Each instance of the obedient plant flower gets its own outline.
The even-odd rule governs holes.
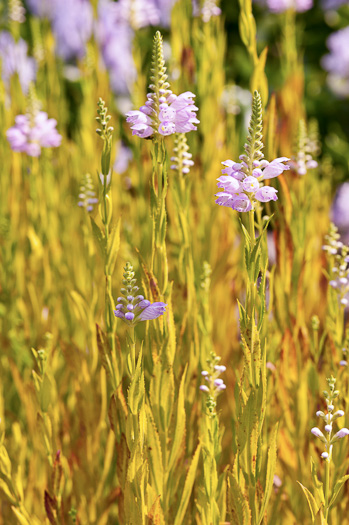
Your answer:
[[[330,269],[330,277],[329,284],[337,293],[339,302],[344,306],[347,306],[349,302],[347,297],[346,297],[349,291],[349,247],[345,245],[337,239],[339,238],[338,230],[334,224],[331,225],[329,234],[325,237],[328,243],[322,247],[329,255],[331,268]]]
[[[33,157],[40,156],[42,147],[48,148],[53,147],[58,147],[61,143],[62,136],[57,132],[56,127],[57,122],[54,118],[49,118],[46,112],[39,111],[34,115],[19,115],[15,117],[15,125],[6,131],[6,136],[13,151],[24,152]]]
[[[192,160],[192,155],[189,151],[189,147],[187,143],[186,135],[183,133],[175,135],[175,139],[174,156],[170,159],[173,164],[171,165],[171,169],[175,170],[180,175],[185,175],[189,173],[190,167],[194,165],[194,163]]]
[[[26,11],[22,4],[20,0],[9,0],[8,8],[9,10],[9,19],[15,22],[21,23],[25,22],[25,15]]]
[[[301,120],[299,123],[298,132],[297,142],[296,153],[295,157],[289,162],[290,167],[299,175],[305,175],[309,169],[315,169],[318,165],[317,161],[313,159],[313,152],[317,150],[317,145],[315,140],[311,141],[308,136],[305,121]]]
[[[211,417],[215,415],[216,411],[216,399],[220,393],[221,393],[227,388],[223,380],[219,377],[222,373],[226,371],[226,367],[223,365],[219,365],[221,358],[211,351],[210,357],[207,361],[208,369],[201,372],[201,374],[205,381],[205,383],[199,387],[201,391],[207,394],[206,406]]]
[[[323,67],[329,74],[327,80],[328,84],[332,91],[340,96],[349,96],[349,55],[348,51],[349,47],[349,26],[347,26],[332,34],[331,34],[327,40],[327,46],[331,52],[323,57],[321,63]]]
[[[349,429],[345,428],[340,429],[333,435],[333,423],[339,418],[344,416],[343,410],[334,411],[334,402],[340,393],[335,388],[336,379],[333,377],[326,379],[329,386],[329,392],[325,391],[323,392],[327,406],[327,414],[322,411],[319,411],[315,414],[322,419],[325,424],[323,433],[317,426],[311,429],[312,434],[320,439],[325,445],[325,450],[320,456],[327,461],[331,461],[333,444],[344,437],[349,435]]]
[[[196,124],[200,123],[196,116],[196,111],[199,109],[194,105],[193,98],[196,96],[190,92],[183,93],[178,96],[173,94],[167,81],[167,77],[163,51],[162,37],[159,31],[155,35],[154,40],[151,73],[151,83],[149,87],[152,92],[147,94],[147,102],[138,110],[134,110],[127,113],[127,122],[130,123],[133,135],[137,135],[141,138],[147,138],[160,135],[164,136],[176,133],[186,133],[192,130],[196,130]]]
[[[11,34],[6,31],[0,31],[0,50],[1,76],[7,90],[9,90],[11,78],[17,73],[23,93],[28,93],[30,83],[34,81],[36,76],[36,63],[35,59],[27,56],[28,47],[26,42],[20,38],[16,44]]]
[[[313,7],[313,0],[266,0],[266,3],[269,10],[275,13],[281,13],[291,9],[297,12],[305,12]]]
[[[209,22],[212,17],[219,16],[221,13],[221,9],[217,5],[217,0],[192,0],[193,12],[193,16],[197,16],[197,17],[201,16],[202,20],[206,23]]]
[[[117,151],[114,163],[113,168],[116,173],[124,173],[128,168],[130,162],[133,158],[133,154],[131,149],[125,145],[121,140],[117,144]]]
[[[43,18],[50,18],[54,9],[55,3],[56,5],[57,0],[26,0],[26,3],[32,13],[37,16]]]
[[[259,93],[255,91],[252,104],[252,113],[247,141],[245,145],[245,153],[239,157],[240,163],[229,160],[222,162],[223,166],[222,175],[218,179],[218,188],[223,190],[216,194],[217,198],[216,203],[220,205],[230,207],[235,210],[241,212],[246,212],[250,211],[255,207],[256,201],[263,202],[267,202],[273,200],[277,200],[277,190],[270,186],[263,185],[263,181],[279,176],[284,171],[291,168],[283,163],[291,160],[286,157],[281,157],[269,162],[263,158],[264,156],[262,152],[263,145],[262,141],[262,108],[261,99]]]
[[[91,175],[87,173],[84,175],[80,189],[78,206],[85,208],[86,212],[92,212],[95,204],[99,202],[95,191]]]
[[[142,321],[152,320],[157,318],[164,314],[166,309],[167,304],[160,302],[151,303],[141,295],[136,295],[140,288],[136,284],[135,274],[132,266],[128,261],[125,267],[124,278],[122,282],[124,286],[121,290],[123,297],[119,297],[117,300],[118,303],[114,311],[115,316],[121,319],[129,325],[135,325]]]

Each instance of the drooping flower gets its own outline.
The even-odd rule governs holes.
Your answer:
[[[142,321],[153,320],[159,317],[165,313],[167,304],[160,302],[152,303],[144,298],[142,295],[136,295],[140,288],[136,284],[135,274],[132,266],[130,263],[126,263],[123,281],[124,288],[121,288],[121,292],[123,296],[118,297],[116,306],[114,312],[115,316],[121,319],[129,325],[134,325]]]
[[[21,37],[16,44],[10,32],[5,31],[0,31],[0,50],[1,76],[6,88],[9,89],[11,79],[13,75],[17,73],[22,90],[25,94],[28,92],[30,83],[34,81],[36,76],[36,62],[34,58],[28,56],[27,52],[28,48],[27,44]]]
[[[8,130],[7,129],[6,135],[12,150],[26,153],[30,156],[37,157],[41,154],[41,148],[57,147],[60,145],[62,137],[57,131],[56,128],[57,121],[52,118],[49,119],[46,112],[39,111],[32,117],[29,115],[19,115],[15,117],[15,125]]]
[[[127,121],[131,126],[132,134],[143,138],[147,138],[157,134],[164,136],[170,135],[174,133],[185,133],[197,129],[195,125],[199,123],[195,112],[199,109],[194,105],[193,98],[196,96],[190,92],[185,92],[177,96],[169,89],[163,52],[162,36],[158,31],[154,38],[152,65],[152,83],[149,87],[152,92],[147,94],[147,102],[138,110],[133,110],[126,113]]]

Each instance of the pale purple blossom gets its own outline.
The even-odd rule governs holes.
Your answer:
[[[196,95],[188,91],[177,96],[173,94],[169,89],[161,98],[158,115],[157,116],[153,107],[154,93],[148,93],[147,98],[147,102],[138,110],[132,110],[127,113],[127,122],[131,124],[132,134],[144,138],[150,137],[156,132],[164,136],[170,135],[174,133],[185,133],[197,129],[196,125],[199,121],[196,116],[196,112],[198,109],[194,104],[193,99]],[[157,121],[160,123],[157,127]]]
[[[223,391],[227,388],[223,380],[219,377],[222,373],[226,371],[226,367],[224,365],[220,365],[216,364],[220,361],[220,357],[218,357],[212,354],[210,359],[207,360],[208,366],[208,370],[204,370],[200,373],[204,379],[206,384],[200,386],[199,389],[203,392],[209,394],[214,399]]]
[[[30,83],[35,80],[37,67],[35,59],[28,56],[28,47],[26,42],[20,38],[17,43],[15,41],[10,33],[6,31],[0,31],[0,49],[1,77],[7,89],[9,90],[11,78],[17,73],[22,90],[25,94],[28,92]]]
[[[277,201],[277,190],[273,187],[261,185],[262,181],[277,177],[285,170],[291,169],[284,163],[290,160],[286,157],[281,157],[274,160],[270,163],[266,160],[254,161],[253,166],[252,175],[245,175],[248,168],[244,154],[239,160],[243,161],[239,163],[229,160],[222,162],[223,165],[222,174],[217,180],[218,188],[225,190],[216,194],[216,203],[220,205],[230,207],[239,212],[246,212],[253,209],[253,204],[256,200],[262,202]]]
[[[26,4],[28,5],[30,11],[35,15],[42,18],[50,18],[53,12],[57,0],[26,0]]]
[[[15,117],[15,125],[6,131],[6,135],[12,150],[26,153],[30,156],[37,157],[41,154],[41,148],[57,147],[60,145],[62,137],[57,131],[56,128],[57,121],[51,117],[49,120],[47,113],[40,111],[32,118],[28,115],[19,115]]]

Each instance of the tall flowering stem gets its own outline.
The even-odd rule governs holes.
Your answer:
[[[334,445],[340,440],[349,435],[349,428],[340,428],[335,434],[333,426],[336,421],[345,415],[343,410],[336,410],[334,405],[338,397],[340,392],[335,389],[336,379],[332,376],[327,379],[329,390],[323,392],[326,404],[326,412],[320,410],[316,412],[316,416],[323,420],[324,424],[324,433],[316,426],[311,429],[311,433],[323,443],[325,450],[320,454],[325,463],[324,483],[320,482],[316,474],[316,468],[313,460],[311,458],[312,470],[312,476],[315,494],[315,498],[306,487],[299,483],[307,499],[312,515],[319,514],[323,521],[328,524],[329,513],[331,509],[336,503],[337,497],[345,482],[349,479],[349,475],[345,475],[338,479],[331,490],[330,472],[331,468]]]
[[[201,436],[203,444],[204,489],[204,491],[200,492],[198,504],[202,518],[202,522],[206,524],[219,524],[221,520],[225,518],[225,509],[222,508],[222,501],[224,501],[225,484],[219,482],[219,478],[217,470],[217,462],[221,453],[221,442],[223,430],[219,428],[219,418],[217,412],[217,397],[227,388],[223,380],[219,377],[227,368],[223,365],[219,365],[220,357],[211,352],[209,359],[207,359],[207,369],[201,372],[205,383],[199,387],[205,398],[205,411],[206,413],[201,422]]]
[[[100,250],[101,255],[104,263],[105,285],[105,324],[106,328],[108,345],[110,350],[110,359],[109,366],[113,381],[113,386],[115,390],[122,379],[121,367],[116,364],[115,343],[115,330],[116,326],[114,312],[113,314],[114,304],[112,293],[112,277],[120,242],[120,220],[116,226],[112,226],[112,194],[111,189],[112,169],[110,163],[113,127],[109,126],[110,116],[104,101],[100,97],[97,107],[97,120],[99,127],[96,131],[103,141],[103,148],[101,158],[101,169],[99,179],[99,213],[103,228],[101,229],[91,217],[92,230]]]
[[[290,159],[282,157],[269,162],[264,159],[262,137],[262,104],[260,95],[256,90],[253,95],[252,114],[244,154],[240,156],[240,164],[230,160],[223,162],[222,176],[218,178],[218,187],[224,190],[216,194],[217,198],[216,203],[248,214],[248,228],[241,224],[245,242],[245,262],[247,278],[247,290],[245,306],[239,303],[241,338],[245,361],[239,385],[240,396],[237,411],[238,427],[236,433],[236,466],[228,477],[228,504],[232,511],[232,520],[236,518],[236,512],[250,512],[253,525],[261,523],[271,494],[270,476],[265,476],[266,482],[261,496],[258,483],[263,477],[262,464],[266,465],[269,473],[274,471],[276,462],[276,447],[277,425],[268,437],[269,452],[267,462],[262,459],[263,443],[265,439],[262,431],[266,410],[266,344],[263,340],[263,324],[265,309],[265,287],[268,258],[265,248],[266,242],[262,243],[270,218],[260,230],[260,235],[255,238],[255,211],[260,202],[277,201],[277,191],[269,185],[263,185],[263,181],[276,177],[289,167],[282,163]]]

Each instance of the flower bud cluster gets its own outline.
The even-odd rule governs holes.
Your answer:
[[[292,159],[289,164],[292,169],[299,175],[306,175],[308,169],[315,169],[318,165],[317,161],[313,159],[313,155],[316,150],[316,145],[313,139],[312,142],[308,136],[305,121],[301,120],[299,124],[297,141],[296,154]]]
[[[282,164],[290,160],[286,157],[281,157],[269,162],[263,158],[262,127],[262,109],[261,98],[258,92],[255,91],[252,104],[252,114],[249,129],[249,133],[245,147],[245,154],[240,155],[240,163],[229,160],[222,162],[223,166],[222,175],[218,179],[218,187],[224,190],[217,193],[216,203],[220,205],[230,207],[235,210],[241,212],[247,212],[253,210],[257,201],[262,202],[267,202],[272,200],[277,201],[277,190],[270,186],[266,186],[260,183],[265,180],[274,178],[278,176],[286,170],[290,169],[288,165]]]
[[[210,357],[207,361],[208,369],[201,372],[201,374],[204,379],[206,384],[201,385],[199,389],[207,394],[206,406],[208,410],[210,416],[215,415],[216,411],[216,399],[219,394],[227,388],[224,382],[219,376],[226,371],[226,367],[223,365],[219,365],[221,358],[217,356],[212,351]]]
[[[335,442],[344,437],[349,435],[349,429],[343,428],[338,431],[333,435],[333,423],[339,418],[344,416],[344,411],[340,410],[334,411],[334,401],[339,395],[339,391],[335,389],[336,380],[333,376],[327,379],[330,391],[324,391],[323,393],[327,406],[327,414],[322,411],[317,411],[316,415],[324,421],[325,425],[324,429],[325,431],[325,435],[317,426],[311,429],[312,434],[319,438],[325,445],[325,451],[320,455],[324,459],[330,461],[332,454],[332,447]]]
[[[147,102],[137,110],[128,111],[126,121],[131,124],[132,134],[144,138],[154,137],[158,134],[164,136],[170,135],[176,133],[186,133],[197,129],[196,124],[200,123],[196,116],[196,112],[198,109],[194,104],[193,99],[195,95],[188,91],[177,96],[173,94],[167,81],[167,77],[165,63],[163,53],[163,46],[161,33],[157,31],[154,38],[153,52],[151,74],[151,83],[149,87],[152,92],[147,94]]]
[[[349,247],[345,245],[339,240],[339,236],[337,228],[331,223],[330,233],[325,237],[328,243],[322,247],[330,256],[330,262],[331,266],[330,271],[330,277],[329,284],[337,293],[339,301],[343,306],[347,306],[349,302],[347,297],[346,297],[349,291]]]
[[[93,212],[93,205],[98,203],[98,199],[95,192],[93,183],[91,175],[88,173],[84,175],[80,189],[78,206],[83,207],[88,212]]]
[[[143,295],[136,295],[140,288],[136,284],[135,274],[133,270],[133,267],[128,261],[125,267],[123,276],[124,278],[122,282],[124,287],[120,289],[123,296],[118,297],[116,307],[114,311],[115,316],[121,319],[128,325],[135,325],[141,321],[152,320],[157,318],[165,313],[167,304],[160,302],[150,303],[150,301],[146,300]]]
[[[187,143],[186,135],[183,133],[179,133],[181,134],[176,134],[175,140],[174,155],[171,159],[172,164],[170,169],[177,171],[179,175],[185,175],[189,173],[190,167],[194,165],[194,163],[192,160],[192,155],[189,151],[189,147]]]

